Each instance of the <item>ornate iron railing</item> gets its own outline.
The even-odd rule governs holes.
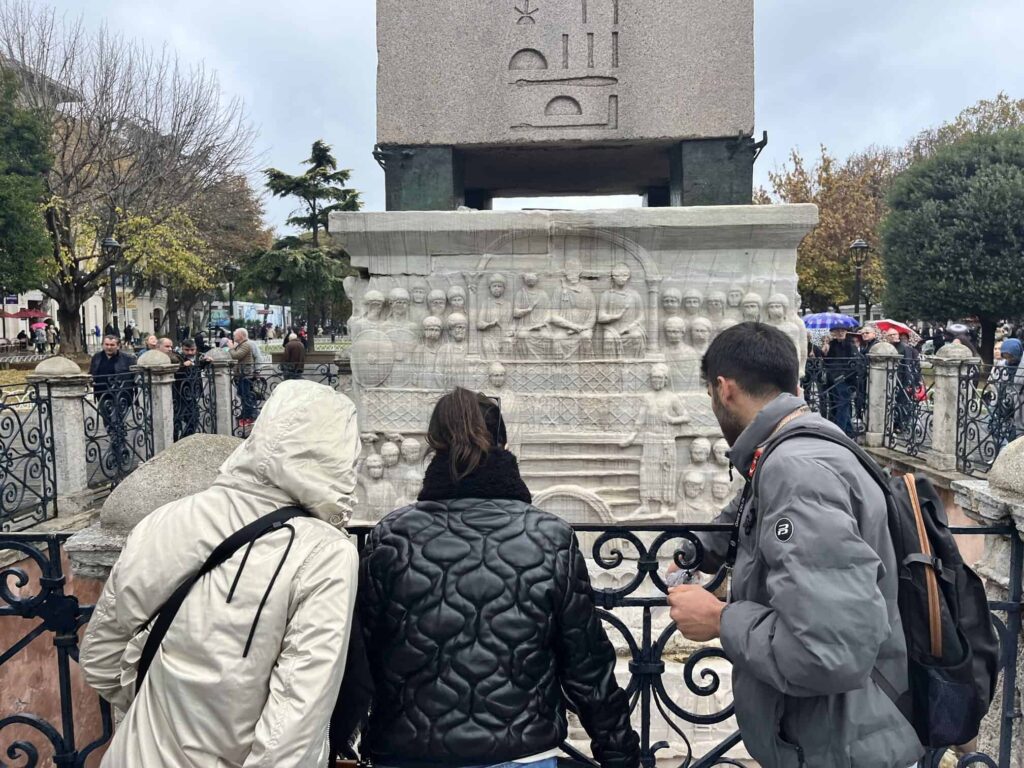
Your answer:
[[[641,765],[654,768],[658,760],[677,759],[681,768],[710,768],[714,766],[741,766],[742,738],[732,723],[733,705],[724,685],[732,670],[723,651],[714,644],[698,648],[681,644],[665,605],[666,584],[661,576],[670,560],[686,570],[698,569],[705,554],[697,533],[727,535],[728,527],[711,525],[635,526],[576,525],[584,550],[590,552],[596,604],[625,665],[621,678],[631,703],[634,724],[641,739]],[[111,738],[110,708],[101,704],[101,732],[83,748],[77,748],[70,663],[78,659],[78,629],[87,622],[92,610],[64,591],[65,577],[61,563],[61,548],[68,535],[0,534],[0,557],[14,550],[26,562],[0,570],[0,618],[39,619],[39,623],[0,655],[0,666],[13,662],[29,643],[47,632],[54,636],[61,727],[37,715],[12,711],[18,693],[5,686],[0,693],[0,751],[25,760],[25,768],[40,764],[41,746],[23,737],[8,746],[3,740],[4,729],[19,725],[35,730],[54,751],[56,766],[81,768],[87,757]],[[989,602],[1002,644],[1003,697],[994,703],[999,721],[998,745],[991,754],[977,753],[961,757],[958,765],[1009,768],[1014,731],[1020,716],[1015,702],[1020,630],[1024,544],[1013,526],[954,528],[954,533],[965,536],[994,535],[1009,537],[1010,576],[1006,599]],[[577,759],[595,765],[585,754],[584,742],[570,729],[570,740],[562,749]],[[937,768],[943,754],[931,753],[921,764]],[[723,576],[708,579],[704,586],[713,591],[722,586]],[[361,547],[369,528],[353,528]],[[29,587],[27,598],[11,591]],[[29,571],[34,567],[40,572],[35,582]]]
[[[829,358],[811,357],[807,360],[804,377],[801,382],[805,401],[811,409],[839,426],[851,437],[858,438],[864,435],[867,430],[868,406],[868,360],[864,355],[852,358]]]
[[[885,447],[915,457],[930,449],[932,442],[933,416],[933,393],[931,388],[926,386],[919,363],[902,360],[888,361],[886,373],[886,398],[884,440]]]
[[[312,364],[293,368],[286,364],[260,364],[255,366],[251,373],[236,365],[232,374],[232,434],[237,437],[247,437],[265,401],[282,381],[293,379],[304,379],[327,385],[333,388],[337,386],[340,375],[339,366],[335,363]]]
[[[154,443],[151,374],[146,369],[133,372],[93,377],[88,395],[82,400],[85,438],[85,453],[88,470],[88,483],[90,487],[115,486],[136,468],[140,463],[154,457]]]
[[[24,529],[55,516],[57,491],[51,406],[49,392],[45,385],[32,384],[19,388],[0,388],[0,533]]]
[[[58,768],[83,768],[89,756],[109,741],[113,730],[110,706],[99,700],[100,732],[89,742],[80,748],[76,728],[72,663],[78,663],[79,630],[90,618],[93,607],[81,605],[77,597],[65,593],[66,578],[62,562],[62,546],[70,534],[0,534],[0,557],[8,561],[13,553],[23,558],[16,565],[0,568],[0,625],[15,627],[11,620],[37,623],[9,647],[0,651],[0,672],[4,665],[18,663],[27,647],[43,635],[51,636],[55,655],[56,691],[59,697],[59,723],[43,714],[18,711],[17,703],[21,693],[6,685],[0,688],[0,752],[15,760],[21,760],[18,768],[34,768],[49,760]],[[8,735],[16,732],[14,741],[7,741]]]
[[[1024,433],[1024,374],[1017,369],[999,366],[993,368],[986,378],[978,365],[966,363],[960,366],[957,408],[957,432],[956,451],[958,471],[970,475],[986,474],[1003,448]]]
[[[197,363],[179,370],[172,385],[173,422],[173,441],[177,441],[192,434],[214,434],[217,430],[217,405],[214,369],[209,364]]]

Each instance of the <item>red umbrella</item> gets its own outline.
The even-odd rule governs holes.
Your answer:
[[[884,319],[871,323],[883,332],[890,330],[896,330],[900,335],[907,334],[910,338],[910,343],[916,346],[921,340],[920,335],[904,323],[888,319]]]
[[[41,319],[50,317],[48,314],[39,310],[29,309],[22,309],[14,313],[7,313],[5,317],[15,319]]]

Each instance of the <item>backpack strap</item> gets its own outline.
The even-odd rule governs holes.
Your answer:
[[[293,506],[279,509],[264,516],[236,531],[215,548],[197,573],[185,579],[170,597],[147,622],[151,629],[146,641],[137,667],[136,692],[140,691],[147,672],[163,640],[182,604],[192,588],[199,580],[231,558],[242,547],[249,545],[268,533],[281,529],[290,519],[310,515],[306,510]]]

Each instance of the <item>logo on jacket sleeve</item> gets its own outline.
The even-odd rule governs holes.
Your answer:
[[[793,524],[791,520],[787,518],[782,518],[775,524],[775,535],[780,542],[787,542],[793,537]]]

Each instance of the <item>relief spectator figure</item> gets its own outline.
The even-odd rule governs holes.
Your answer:
[[[686,343],[687,328],[685,320],[681,317],[673,316],[663,322],[663,331],[666,341],[663,349],[670,372],[672,386],[675,391],[684,391],[697,388],[699,384],[699,369],[700,357],[692,347]]]
[[[695,469],[703,472],[707,472],[707,467],[712,451],[712,446],[709,439],[702,437],[698,437],[692,441],[689,449],[691,464]]]
[[[363,312],[359,317],[351,320],[349,324],[351,337],[354,341],[361,333],[367,330],[380,328],[382,324],[382,315],[385,302],[385,297],[383,293],[375,289],[367,290],[363,297]]]
[[[515,335],[512,303],[506,294],[507,280],[503,274],[495,273],[488,277],[488,296],[484,298],[479,313],[476,326],[479,334],[482,355],[490,360],[511,354],[512,343]]]
[[[394,510],[397,503],[397,495],[394,485],[385,476],[384,459],[378,454],[372,454],[365,459],[363,466],[365,473],[358,473],[358,482],[362,490],[365,501],[363,508],[366,512],[367,519],[375,521],[380,519]]]
[[[720,472],[713,475],[712,480],[712,499],[714,503],[714,509],[719,510],[725,507],[734,495],[733,485],[728,473],[722,473]]]
[[[436,364],[436,369],[444,388],[449,389],[462,385],[467,375],[466,366],[466,361],[469,354],[468,331],[469,320],[465,314],[453,313],[447,318],[447,340],[442,343],[437,355]]]
[[[713,329],[711,321],[707,318],[699,317],[693,320],[690,325],[690,335],[691,345],[698,357],[701,357],[707,350],[713,337]]]
[[[661,312],[660,319],[661,323],[660,340],[663,347],[669,342],[666,333],[666,323],[669,319],[676,318],[682,319],[682,291],[674,287],[669,287],[664,290],[661,295]]]
[[[505,366],[499,362],[494,362],[489,366],[488,373],[489,392],[498,400],[507,435],[507,449],[516,456],[520,456],[522,431],[523,424],[518,416],[516,393],[506,387],[507,381],[507,374]]]
[[[394,442],[389,440],[383,443],[380,449],[380,455],[383,461],[384,473],[384,477],[388,480],[397,488],[401,472],[399,464],[400,460],[400,450],[398,445]]]
[[[688,288],[683,294],[683,309],[684,317],[690,321],[700,316],[700,309],[703,302],[703,297],[700,291],[694,288]]]
[[[792,321],[788,318],[790,303],[787,296],[777,293],[770,296],[766,305],[767,323],[777,328],[792,339],[798,351],[801,371],[803,371],[807,355],[806,334],[802,325]]]
[[[430,313],[426,300],[429,290],[427,285],[422,280],[418,280],[412,284],[410,291],[411,300],[410,309],[410,317],[419,327],[425,317],[427,317]]]
[[[745,290],[737,285],[733,285],[728,291],[726,295],[726,316],[738,322],[742,320],[742,308],[743,298],[746,294]]]
[[[658,518],[668,515],[674,517],[677,499],[676,486],[677,449],[676,442],[681,426],[690,421],[690,417],[680,396],[667,388],[669,377],[669,369],[665,364],[655,363],[650,370],[650,391],[644,394],[634,431],[619,446],[626,449],[640,439],[643,447],[640,474],[640,488],[641,504],[632,517],[637,518]]]
[[[708,295],[705,301],[705,313],[708,319],[712,322],[715,332],[718,333],[725,328],[735,324],[737,322],[726,317],[726,294],[720,291],[712,291]]]
[[[707,482],[707,477],[703,472],[692,470],[685,473],[683,477],[683,493],[684,515],[683,520],[688,523],[708,523],[716,513],[705,497]]]
[[[597,322],[601,327],[601,355],[606,358],[641,358],[646,349],[645,316],[643,300],[638,292],[628,286],[631,276],[629,267],[624,263],[619,263],[613,268],[611,278],[612,286],[601,295],[597,317]]]
[[[555,293],[549,325],[553,354],[557,359],[566,360],[577,356],[590,357],[592,353],[593,330],[596,319],[596,301],[590,288],[581,282],[582,269],[578,259],[570,258],[565,261],[565,276]]]
[[[538,285],[539,278],[536,272],[527,272],[522,275],[524,285],[516,294],[513,316],[517,323],[516,338],[517,357],[527,359],[543,359],[550,348],[548,329],[551,305],[547,293]]]
[[[762,299],[759,294],[751,292],[745,295],[741,307],[743,322],[760,322],[762,313]]]
[[[430,315],[444,320],[448,314],[448,306],[447,297],[444,291],[439,289],[434,289],[429,292],[427,300],[427,305]]]
[[[715,463],[726,468],[731,464],[728,456],[729,446],[728,441],[724,438],[720,438],[714,443],[712,447]]]
[[[415,386],[424,389],[438,389],[443,387],[442,380],[438,372],[437,358],[441,348],[444,322],[440,317],[430,315],[422,321],[423,340],[415,349],[412,356],[412,366]]]

